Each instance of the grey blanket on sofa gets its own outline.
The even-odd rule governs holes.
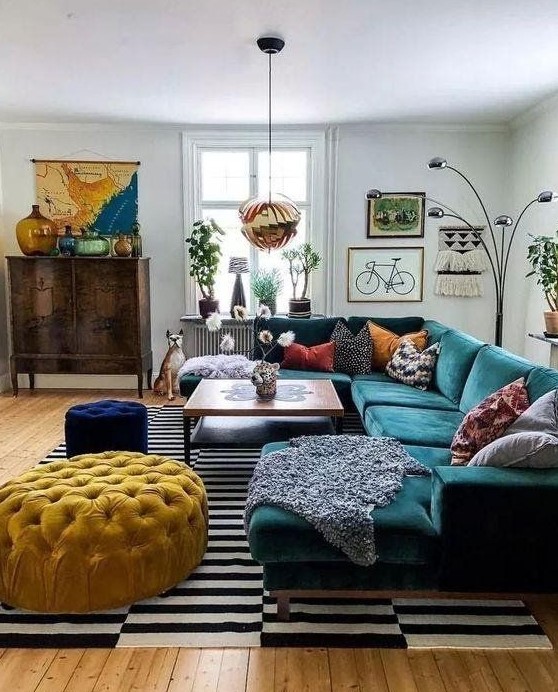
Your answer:
[[[326,540],[341,550],[356,564],[371,565],[375,562],[374,525],[370,513],[374,508],[386,506],[394,499],[406,475],[429,475],[430,470],[412,458],[397,439],[349,435],[303,436],[290,440],[289,447],[266,455],[259,460],[250,483],[244,519],[246,531],[255,508],[264,505],[273,505],[287,510],[304,518],[323,535]]]

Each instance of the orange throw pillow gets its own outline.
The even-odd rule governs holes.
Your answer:
[[[410,333],[400,336],[383,327],[370,321],[367,324],[373,344],[372,363],[373,369],[384,371],[387,364],[403,340],[409,340],[421,351],[425,349],[427,344],[428,334],[428,330],[422,330],[418,332]]]
[[[334,341],[309,347],[299,344],[295,342],[284,349],[284,358],[281,364],[283,368],[298,370],[308,370],[328,372],[333,372],[335,345]]]

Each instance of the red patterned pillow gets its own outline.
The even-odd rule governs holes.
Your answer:
[[[481,449],[502,435],[505,431],[530,405],[527,391],[523,377],[503,387],[490,395],[467,413],[454,436],[451,446],[452,457],[451,465],[465,465]]]
[[[291,369],[300,370],[308,370],[329,372],[333,372],[334,357],[335,351],[335,342],[329,342],[310,347],[299,344],[295,342],[284,349],[284,358],[280,367]]]

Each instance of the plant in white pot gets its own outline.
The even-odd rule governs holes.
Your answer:
[[[544,312],[546,335],[558,336],[558,231],[555,236],[530,236],[533,242],[528,247],[527,258],[532,267],[532,271],[526,276],[535,276],[537,284],[541,287],[550,310]]]
[[[190,276],[194,278],[203,297],[199,300],[199,309],[201,317],[205,319],[212,313],[219,312],[219,304],[214,295],[215,282],[220,260],[222,254],[220,244],[224,232],[213,219],[195,221],[190,235],[185,242],[189,245],[188,250],[190,261]]]
[[[289,301],[289,317],[308,318],[311,316],[311,300],[307,296],[309,285],[310,274],[318,268],[321,263],[322,259],[319,253],[314,250],[311,244],[307,242],[296,248],[289,249],[282,252],[282,258],[288,262],[290,276],[293,289],[292,297]],[[298,291],[302,277],[302,287],[299,295]]]

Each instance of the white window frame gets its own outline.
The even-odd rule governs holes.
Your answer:
[[[307,239],[324,258],[321,270],[312,276],[311,291],[314,313],[324,312],[326,307],[326,269],[329,265],[328,246],[327,238],[328,232],[325,221],[325,169],[326,135],[325,129],[285,128],[273,128],[273,146],[277,148],[305,149],[309,151],[309,194],[310,212],[308,216]],[[182,133],[183,148],[184,194],[184,239],[188,236],[193,223],[201,212],[199,205],[201,198],[201,168],[199,164],[202,150],[212,149],[228,149],[267,148],[268,138],[267,128],[247,128],[241,130],[219,129],[207,129],[189,130]],[[185,285],[185,304],[187,314],[197,314],[197,295],[195,283],[189,276],[189,256],[184,245],[186,278]],[[221,304],[221,312],[227,312],[227,306]]]

